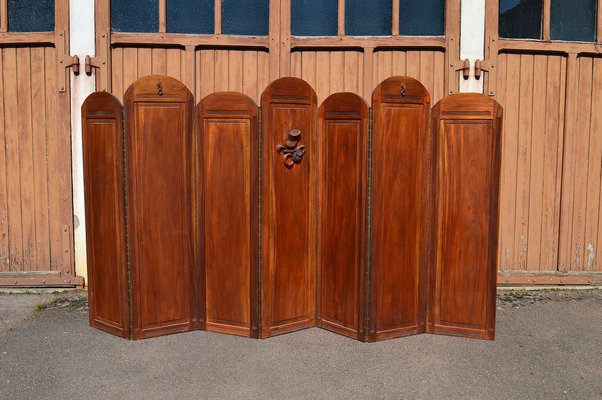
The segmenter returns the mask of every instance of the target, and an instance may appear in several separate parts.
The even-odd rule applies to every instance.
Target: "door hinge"
[[[59,92],[67,92],[67,85],[68,69],[70,68],[75,75],[79,75],[80,69],[80,58],[76,55],[72,56],[68,53],[67,36],[65,30],[57,33],[56,47],[58,62],[58,88]]]
[[[477,80],[481,79],[482,74],[483,70],[489,74],[488,78],[487,87],[487,94],[491,96],[495,95],[496,83],[496,74],[493,73],[495,68],[494,64],[490,59],[480,60],[476,59],[475,62],[475,71],[474,73]]]

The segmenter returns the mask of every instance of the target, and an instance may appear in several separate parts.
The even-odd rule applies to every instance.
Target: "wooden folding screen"
[[[263,93],[261,102],[262,110],[262,272],[261,280],[262,290],[262,318],[261,337],[267,337],[313,326],[315,322],[316,196],[316,169],[311,166],[316,162],[315,139],[317,120],[317,103],[315,91],[304,81],[296,78],[281,78],[269,85]]]
[[[122,121],[123,109],[118,100],[107,92],[99,92],[89,95],[82,107],[84,179],[86,211],[86,231],[88,270],[89,317],[91,326],[128,339],[130,335],[126,249],[124,167],[123,150],[124,146]]]
[[[200,284],[193,253],[193,136],[193,96],[181,82],[166,76],[148,76],[135,82],[125,93],[128,212],[128,238],[132,301],[132,334],[135,339],[191,330],[198,327],[198,291]]]
[[[489,339],[494,339],[497,257],[497,240],[499,213],[498,199],[500,172],[500,141],[502,110],[498,103],[488,96],[477,94],[459,94],[444,98],[433,109],[432,126],[434,146],[433,178],[432,225],[432,252],[430,282],[431,287],[428,332]]]
[[[206,330],[257,338],[258,330],[258,219],[259,194],[258,157],[258,107],[252,100],[243,94],[232,92],[213,93],[205,98],[196,107],[197,129],[197,156],[199,167],[197,175],[197,192],[200,227],[198,250],[202,279],[202,319]]]
[[[428,241],[429,137],[428,130],[430,103],[430,96],[422,84],[416,80],[408,77],[392,77],[382,82],[373,92],[372,175],[371,212],[370,317],[369,340],[379,340],[425,332],[425,291]]]
[[[318,323],[320,327],[360,340],[364,340],[365,279],[366,228],[368,184],[367,179],[368,155],[368,107],[362,98],[352,93],[338,93],[330,96],[322,104],[319,110],[319,132],[318,136],[319,166],[319,195],[318,210],[319,232],[317,292],[317,309]]]

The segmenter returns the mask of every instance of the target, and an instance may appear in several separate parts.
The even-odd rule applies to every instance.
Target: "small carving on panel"
[[[157,94],[160,96],[164,95],[163,94],[163,90],[162,83],[159,81],[158,80],[157,87]]]
[[[287,132],[286,137],[285,145],[278,144],[276,147],[277,152],[282,154],[283,164],[288,168],[292,168],[296,164],[300,163],[305,152],[305,146],[303,145],[297,146],[301,138],[301,129],[295,128]]]
[[[400,88],[400,92],[401,96],[405,97],[406,95],[406,91],[407,91],[406,87],[405,82],[402,82]]]

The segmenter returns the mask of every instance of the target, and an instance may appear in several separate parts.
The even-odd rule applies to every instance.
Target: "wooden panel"
[[[85,193],[88,282],[89,314],[90,325],[124,338],[129,338],[130,332],[126,252],[124,166],[123,151],[124,147],[122,122],[123,116],[123,108],[116,98],[105,92],[98,92],[89,95],[82,107],[84,181]]]
[[[351,93],[338,93],[328,97],[320,107],[319,156],[320,163],[319,198],[319,215],[318,298],[318,312],[319,326],[364,341],[365,267],[367,193],[368,138],[368,105],[358,96]]]
[[[599,96],[602,89],[602,58],[584,57],[577,57],[575,74],[576,80],[568,83],[576,89],[576,112],[571,121],[566,134],[570,139],[565,150],[566,157],[562,195],[563,208],[562,213],[563,223],[560,236],[560,254],[559,267],[560,271],[602,271],[601,251],[602,245],[601,193],[602,187],[601,176],[602,154],[602,101]]]
[[[75,284],[72,256],[73,222],[71,184],[71,152],[64,150],[70,148],[70,131],[69,92],[58,93],[56,48],[41,46],[30,47],[5,47],[0,49],[0,112],[3,119],[0,125],[0,168],[3,172],[0,178],[0,274],[0,285],[9,284],[25,285],[34,278],[36,284],[45,284],[44,279],[55,279],[67,284]]]
[[[112,49],[112,66],[111,70],[112,88],[112,92],[118,99],[123,100],[125,91],[138,79],[150,74],[157,75],[167,75],[175,79],[186,82],[187,80],[186,73],[187,69],[186,60],[186,51],[181,48],[156,48],[116,47]]]
[[[200,83],[196,89],[195,96],[201,98],[218,91],[240,91],[256,102],[259,102],[261,94],[269,82],[269,56],[267,52],[255,50],[244,50],[204,49],[197,52],[196,75],[196,81]]]
[[[566,74],[566,57],[554,55],[504,54],[498,56],[498,100],[505,109],[502,160],[500,207],[500,270],[539,270],[556,271],[558,267],[558,244],[561,205],[560,200],[563,155],[564,121]]]
[[[477,94],[460,94],[447,97],[434,106],[432,120],[434,156],[432,218],[433,224],[432,241],[433,249],[430,264],[430,293],[428,331],[434,333],[489,339],[494,339],[496,276],[497,264],[498,198],[500,167],[501,107],[488,96]]]
[[[209,95],[197,105],[197,144],[199,165],[198,184],[200,226],[199,233],[200,244],[199,249],[200,262],[204,279],[204,322],[207,330],[257,338],[258,330],[258,221],[258,110],[257,105],[245,95],[233,92],[223,92]]]
[[[199,281],[193,258],[192,165],[192,130],[193,100],[192,95],[185,86],[175,79],[165,76],[148,76],[137,81],[126,91],[126,128],[128,208],[131,289],[132,295],[132,332],[135,339],[185,331],[197,328],[198,314],[197,305]]]
[[[315,139],[317,120],[317,104],[315,92],[305,81],[295,78],[282,78],[273,82],[262,95],[262,119],[263,123],[262,158],[262,338],[312,326],[315,322],[315,243],[316,218],[315,214],[316,194],[316,170],[312,165],[316,162]],[[296,164],[285,143],[300,151],[300,146],[304,146],[305,152]],[[286,146],[285,150],[277,151],[277,145]]]
[[[318,101],[322,102],[329,96],[334,93],[343,91],[357,94],[361,96],[363,88],[363,56],[361,52],[357,51],[327,51],[304,50],[291,53],[291,61],[292,75],[305,80],[315,88],[318,97]]]
[[[427,242],[428,208],[428,180],[429,144],[428,123],[430,107],[430,97],[426,89],[415,79],[407,77],[394,77],[386,80],[375,89],[372,99],[373,114],[372,165],[372,207],[370,286],[370,340],[379,340],[422,332],[425,328],[424,303],[422,293],[424,289]]]

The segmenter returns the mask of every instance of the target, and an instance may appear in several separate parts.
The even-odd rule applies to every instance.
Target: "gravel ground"
[[[88,327],[86,293],[78,292],[49,295],[0,295],[0,399],[314,399],[561,399],[602,399],[602,290],[505,291],[499,291],[496,338],[493,342],[432,335],[422,335],[369,344],[361,343],[318,329],[311,329],[266,340],[253,340],[206,332],[193,332],[134,342],[123,340]]]

